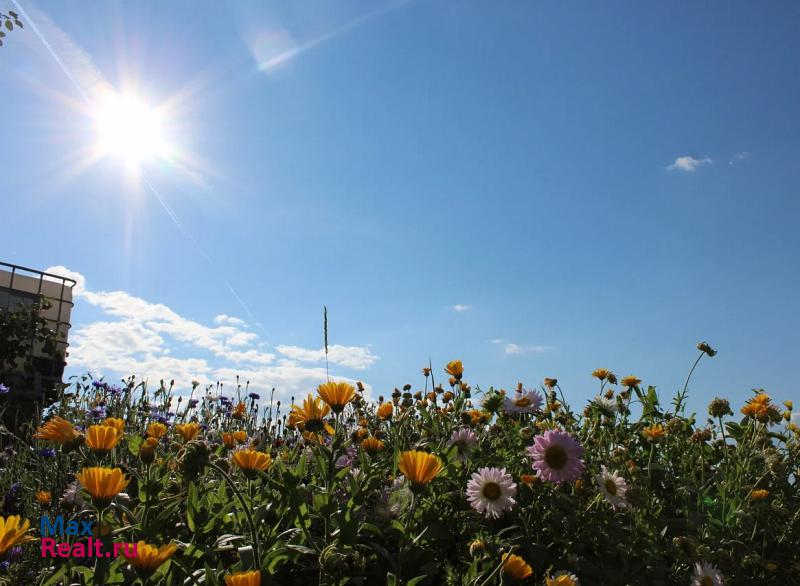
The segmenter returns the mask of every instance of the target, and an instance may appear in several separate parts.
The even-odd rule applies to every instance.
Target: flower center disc
[[[610,478],[605,479],[605,487],[608,493],[613,496],[616,496],[617,492],[617,486],[615,482]]]
[[[551,445],[544,451],[544,459],[546,463],[550,468],[558,470],[562,469],[566,466],[568,459],[566,451],[561,445]]]
[[[493,501],[498,499],[502,493],[500,486],[496,483],[490,482],[485,484],[482,490],[483,496],[489,500]]]
[[[708,576],[704,576],[700,581],[701,586],[713,586],[713,582],[712,578]]]

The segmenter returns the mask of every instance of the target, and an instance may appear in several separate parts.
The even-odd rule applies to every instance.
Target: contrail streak
[[[82,86],[77,81],[46,39],[37,26],[17,0],[12,0],[12,2],[24,19],[28,21],[31,28],[57,63],[63,72],[72,83],[84,99],[88,102],[89,98]]]
[[[180,218],[145,175],[142,169],[141,176],[144,183],[168,216],[187,239],[191,242],[201,255],[211,266],[216,267],[213,259],[189,230],[183,224]],[[17,0],[11,0],[14,5],[22,16],[29,24],[31,28],[61,69],[77,90],[86,103],[91,104],[91,98],[53,48],[36,24]],[[224,283],[234,298],[255,324],[260,328],[262,327],[246,304],[230,283],[226,281]]]

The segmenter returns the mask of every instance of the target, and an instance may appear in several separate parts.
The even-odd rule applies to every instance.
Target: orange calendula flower
[[[413,450],[402,452],[398,460],[398,468],[409,481],[414,485],[423,485],[428,483],[436,477],[443,467],[441,460],[436,456],[426,452]]]
[[[38,504],[43,508],[49,508],[52,501],[52,497],[50,492],[46,491],[39,491],[35,494],[35,498]]]
[[[248,440],[248,436],[246,431],[238,430],[233,432],[233,437],[236,442],[240,444],[244,444]]]
[[[774,408],[771,404],[771,400],[768,394],[761,392],[747,402],[747,404],[740,410],[743,414],[758,420],[758,421],[765,422],[769,420],[770,410]]]
[[[517,555],[508,553],[504,553],[502,556],[503,565],[502,566],[502,571],[513,579],[522,580],[529,578],[533,573],[532,567],[521,557]]]
[[[374,437],[368,437],[362,441],[361,446],[363,449],[369,453],[374,453],[380,451],[384,448],[384,442]]]
[[[631,375],[623,378],[621,384],[626,387],[631,388],[637,387],[641,384],[642,380],[635,376]]]
[[[172,543],[160,546],[155,546],[139,540],[136,544],[136,555],[128,558],[128,562],[135,568],[143,573],[152,573],[172,556],[177,549],[176,545]]]
[[[225,586],[260,586],[261,582],[261,575],[259,570],[251,570],[253,571],[239,572],[225,576]]]
[[[196,422],[190,422],[188,423],[175,425],[175,429],[181,436],[184,440],[188,442],[196,437],[200,430],[200,424]]]
[[[26,519],[23,523],[20,516],[15,515],[7,517],[0,516],[0,556],[3,556],[10,548],[35,539],[35,537],[27,533],[30,526],[30,521]]]
[[[602,381],[608,379],[610,375],[614,375],[609,369],[603,368],[598,368],[591,373],[593,377],[597,378]]]
[[[113,427],[117,429],[120,433],[124,432],[125,422],[120,418],[108,417],[103,421],[103,425]]]
[[[159,443],[159,440],[153,437],[148,437],[142,443],[139,450],[139,456],[143,463],[148,464],[152,463],[155,458],[155,451]]]
[[[67,450],[72,449],[80,445],[83,441],[83,436],[76,430],[72,424],[60,417],[55,416],[37,429],[37,433],[34,436],[35,438],[59,443]]]
[[[87,446],[94,452],[98,454],[107,454],[115,447],[122,437],[122,433],[115,427],[103,425],[92,425],[87,429],[86,442]]]
[[[530,487],[538,480],[538,476],[531,474],[521,474],[520,481],[527,486]]]
[[[393,404],[390,402],[385,402],[380,405],[377,410],[377,416],[381,419],[388,420],[392,418],[393,414]]]
[[[352,401],[355,396],[355,391],[354,387],[344,382],[326,382],[318,386],[318,394],[327,405],[331,408],[334,413],[338,413],[342,412],[347,404]]]
[[[235,452],[232,458],[233,462],[240,467],[246,476],[253,477],[257,475],[256,470],[266,471],[271,464],[272,460],[270,454],[248,449]]]
[[[461,360],[455,360],[448,363],[444,370],[448,374],[453,377],[457,380],[460,381],[463,375],[464,370],[463,365]]]
[[[553,378],[544,378],[544,386],[550,389],[554,388],[557,384],[557,379]]]
[[[665,430],[663,424],[656,424],[646,427],[642,430],[642,435],[651,442],[655,442],[662,438],[665,434]]]
[[[167,430],[167,426],[159,422],[154,422],[150,423],[146,429],[146,435],[154,438],[159,439],[163,437]]]
[[[302,430],[314,433],[324,430],[330,434],[335,430],[323,420],[330,412],[330,407],[324,403],[320,398],[314,398],[310,393],[301,405],[294,405],[290,414],[290,422],[294,425]]]
[[[234,419],[243,419],[246,411],[246,407],[245,403],[240,401],[236,406],[233,411],[231,415]]]
[[[130,479],[124,476],[120,468],[90,467],[86,467],[76,474],[76,478],[91,496],[92,502],[98,509],[102,509],[109,505],[113,498],[123,490],[129,483]]]
[[[576,576],[567,571],[561,571],[552,576],[546,576],[546,586],[578,586],[579,582]]]
[[[233,449],[236,445],[236,441],[232,433],[223,432],[222,437],[222,441],[224,446],[228,449]]]
[[[750,497],[752,501],[757,501],[765,499],[769,496],[769,491],[764,489],[758,489],[752,491]]]

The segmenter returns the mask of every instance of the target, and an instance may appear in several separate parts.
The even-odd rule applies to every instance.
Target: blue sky
[[[505,387],[556,376],[576,404],[595,395],[597,386],[588,374],[598,366],[638,376],[668,395],[681,385],[701,339],[719,348],[719,355],[701,366],[692,384],[692,406],[701,410],[714,394],[743,401],[753,387],[764,387],[779,399],[798,398],[795,370],[800,342],[798,308],[800,105],[800,6],[793,2],[661,3],[451,3],[435,0],[400,2],[99,2],[76,4],[19,1],[33,25],[9,33],[0,52],[3,121],[0,259],[38,268],[62,266],[86,278],[73,318],[72,373],[91,368],[113,377],[134,368],[153,378],[175,376],[179,385],[242,373],[261,387],[274,385],[285,395],[310,391],[325,371],[320,359],[322,305],[329,306],[334,375],[366,381],[379,395],[405,383],[421,384],[420,367],[461,357],[472,385]],[[147,160],[134,171],[117,156],[89,157],[96,139],[96,91],[102,87],[136,95],[164,114],[163,127],[174,156]]]

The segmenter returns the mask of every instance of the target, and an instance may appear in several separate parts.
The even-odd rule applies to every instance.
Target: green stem
[[[232,478],[223,469],[211,461],[208,466],[217,471],[229,485],[239,501],[245,514],[250,529],[253,542],[254,552],[257,568],[260,568],[261,559],[260,558],[260,547],[257,530],[249,508],[242,495],[236,486]]]

